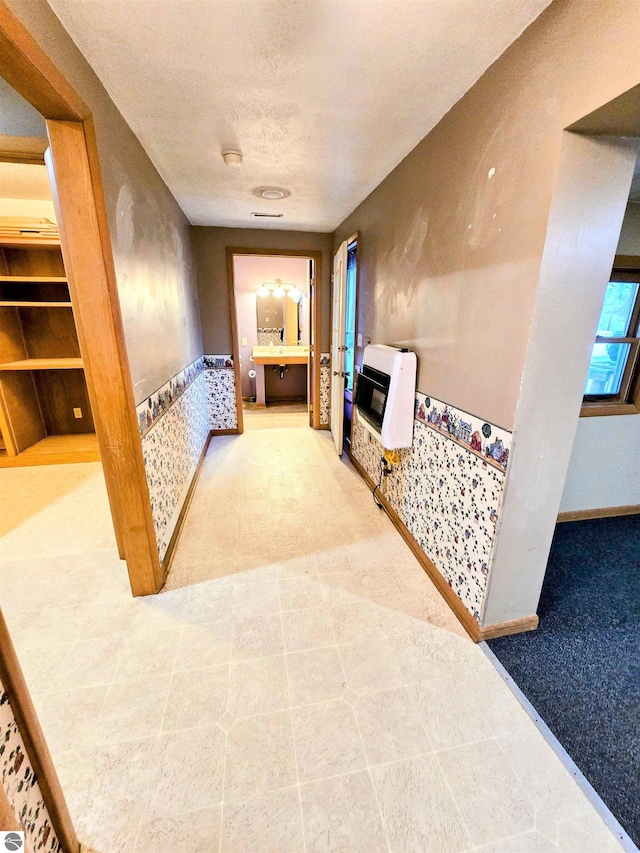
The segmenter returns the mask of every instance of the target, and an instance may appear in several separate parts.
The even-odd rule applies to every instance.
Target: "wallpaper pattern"
[[[142,439],[143,458],[150,496],[153,519],[160,559],[164,558],[182,506],[211,428],[206,389],[206,372],[202,370],[181,395],[162,414],[145,433]]]
[[[62,847],[53,830],[47,808],[40,789],[36,775],[31,764],[4,688],[0,682],[0,770],[3,788],[25,835],[27,850],[31,853],[46,851],[53,853],[63,853]]]
[[[144,464],[150,496],[153,519],[160,559],[164,558],[188,490],[210,431],[237,428],[233,361],[231,355],[204,355],[195,361],[137,406],[138,422],[141,435]]]
[[[330,420],[330,408],[331,378],[330,357],[330,353],[321,353],[320,362],[320,424],[324,426],[329,424]]]
[[[385,480],[385,495],[416,541],[474,617],[479,618],[485,593],[511,442],[511,433],[463,411],[418,393],[416,399],[413,442],[412,448],[400,451],[400,463]],[[355,417],[353,451],[357,460],[375,482],[379,482],[382,445]]]

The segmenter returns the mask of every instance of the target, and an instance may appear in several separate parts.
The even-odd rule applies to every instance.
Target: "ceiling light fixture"
[[[240,168],[241,164],[242,166],[243,156],[239,150],[233,149],[225,149],[221,152],[225,165],[235,168]]]
[[[290,196],[290,191],[282,187],[266,186],[262,186],[254,189],[253,194],[258,197],[273,201],[276,200],[280,200]]]

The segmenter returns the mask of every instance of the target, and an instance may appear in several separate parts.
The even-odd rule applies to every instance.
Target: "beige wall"
[[[123,119],[99,81],[53,13],[45,0],[8,0],[8,6],[38,41],[92,111],[95,124],[126,339],[136,402],[140,401],[203,353],[194,272],[189,239],[189,223],[135,136]]]
[[[513,429],[563,128],[637,84],[640,78],[640,3],[617,0],[556,0],[481,78],[436,127],[334,233],[334,247],[357,229],[361,234],[359,245],[360,280],[359,331],[378,343],[401,344],[415,349],[419,357],[419,390],[508,428]]]
[[[327,352],[329,343],[330,301],[331,234],[288,231],[270,231],[254,229],[236,229],[212,227],[193,227],[192,232],[192,243],[197,270],[198,287],[204,351],[208,354],[224,354],[232,352],[226,258],[226,247],[290,250],[296,249],[322,252],[322,328],[321,349]]]

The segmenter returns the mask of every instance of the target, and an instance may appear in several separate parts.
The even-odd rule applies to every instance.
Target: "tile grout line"
[[[450,795],[461,825],[464,829],[466,835],[474,849],[474,844],[466,822],[463,817],[458,803],[455,797],[438,756],[438,752],[435,748],[431,751]],[[404,684],[404,688],[409,696],[409,699],[430,745],[434,747],[433,741],[423,720],[423,716],[419,710],[409,689],[410,685],[417,682],[407,682],[407,681],[396,659],[396,663],[401,672]],[[390,642],[391,652],[395,660],[395,655]]]
[[[626,853],[638,853],[638,849],[624,829],[545,722],[532,704],[485,641],[479,642],[479,646],[552,750],[572,777],[602,821],[619,842]]]
[[[190,590],[184,608],[182,623],[180,627],[180,633],[174,654],[172,667],[169,673],[169,682],[162,715],[158,732],[155,737],[155,744],[154,753],[148,780],[145,789],[142,801],[142,806],[136,828],[136,832],[134,840],[134,850],[137,846],[138,840],[143,823],[151,782],[156,766],[156,759],[159,754],[159,742],[163,732],[163,725],[170,694],[178,651],[181,643],[185,625],[184,617],[187,611],[189,602],[191,596]]]
[[[348,703],[344,703],[349,705],[356,725],[366,769],[370,784],[373,791],[380,820],[386,840],[388,850],[392,851],[385,819],[380,804],[369,761],[356,712],[355,707]],[[333,621],[329,613],[329,619],[332,631],[338,652],[338,657],[346,686],[344,690],[349,689],[354,690],[350,686],[347,679],[334,628]],[[341,701],[345,702],[341,697]],[[363,694],[358,694],[358,697]]]
[[[287,691],[289,702],[289,714],[296,772],[296,784],[300,817],[303,848],[303,853],[306,853],[306,837],[302,803],[296,741],[293,720],[291,696],[291,688],[289,676],[287,655],[284,634],[284,627],[282,617],[280,617],[280,624],[282,633],[283,647],[283,651],[285,666],[285,672],[287,683]],[[278,596],[281,606],[281,594],[279,581],[277,581],[278,587]]]

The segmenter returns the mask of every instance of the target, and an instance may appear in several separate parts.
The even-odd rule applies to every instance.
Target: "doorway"
[[[351,444],[353,401],[356,375],[357,311],[358,283],[358,234],[356,233],[341,244],[334,257],[332,313],[331,366],[331,429],[338,456],[345,452],[351,457]]]
[[[286,425],[307,423],[313,428],[320,428],[320,369],[316,343],[320,340],[320,305],[321,253],[299,250],[254,250],[227,248],[227,257],[230,298],[234,368],[236,381],[236,402],[240,431],[250,424],[252,428],[284,425],[277,418],[284,416]]]

